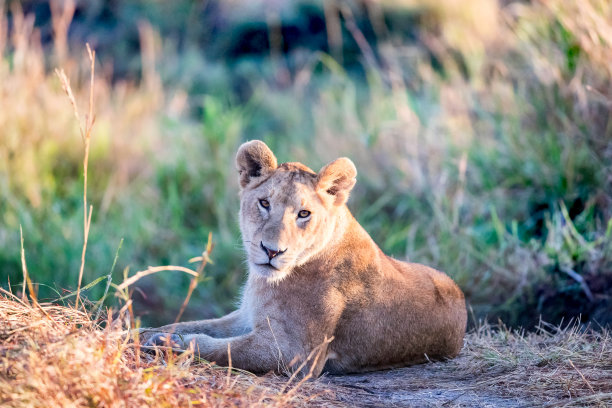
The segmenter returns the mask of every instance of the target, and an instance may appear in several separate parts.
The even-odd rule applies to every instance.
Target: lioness
[[[398,261],[384,254],[354,218],[345,204],[356,181],[356,168],[349,158],[340,158],[323,167],[318,174],[301,163],[284,163],[278,166],[276,157],[264,142],[255,140],[242,145],[237,152],[236,161],[241,188],[240,225],[248,262],[249,273],[239,309],[221,318],[168,325],[143,335],[144,346],[169,344],[176,348],[187,348],[191,344],[202,357],[224,366],[229,364],[228,351],[234,367],[258,373],[300,368],[316,375],[325,372],[336,374],[361,372],[403,366],[456,356],[462,347],[467,315],[463,293],[446,274],[423,265]],[[310,355],[309,365],[298,364]]]

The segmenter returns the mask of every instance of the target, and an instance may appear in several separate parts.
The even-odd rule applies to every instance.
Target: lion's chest
[[[249,279],[243,295],[243,308],[249,317],[253,327],[261,326],[266,327],[272,324],[282,326],[282,331],[302,337],[311,337],[309,333],[319,333],[326,326],[326,322],[335,316],[339,300],[333,287],[323,282],[305,284],[307,283],[299,279],[290,279],[279,283],[271,284],[259,279]]]

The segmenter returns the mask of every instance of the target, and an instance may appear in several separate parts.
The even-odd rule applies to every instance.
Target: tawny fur
[[[249,267],[249,274],[239,309],[222,318],[174,324],[155,329],[154,335],[146,334],[147,345],[161,344],[165,338],[171,338],[177,347],[185,348],[192,344],[201,356],[220,365],[228,365],[228,343],[233,367],[259,373],[295,369],[314,349],[333,337],[331,342],[319,348],[318,359],[312,358],[302,370],[317,375],[321,373],[352,373],[403,366],[457,356],[462,346],[467,317],[463,293],[447,275],[423,265],[398,261],[385,255],[351,214],[345,203],[355,183],[357,169],[349,159],[341,158],[327,165],[317,174],[301,163],[284,163],[277,167],[277,161],[270,149],[260,140],[241,145],[236,158],[241,187],[240,225]],[[281,252],[271,260],[264,247]],[[303,209],[311,213],[305,219],[298,216]]]

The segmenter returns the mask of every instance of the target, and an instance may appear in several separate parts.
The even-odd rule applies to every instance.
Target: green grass
[[[280,58],[264,56],[218,60],[187,46],[179,53],[172,51],[172,28],[160,23],[152,10],[152,27],[171,38],[158,46],[153,81],[138,83],[99,77],[96,98],[97,119],[92,137],[89,194],[94,208],[84,279],[88,283],[109,273],[120,239],[124,239],[113,278],[120,282],[126,267],[133,273],[150,265],[181,264],[201,252],[211,231],[216,244],[205,282],[198,286],[184,319],[218,315],[232,308],[245,272],[237,222],[238,186],[233,157],[242,141],[258,138],[269,144],[281,161],[301,161],[316,170],[335,157],[349,156],[358,168],[358,183],[348,206],[386,253],[441,268],[463,288],[476,316],[500,317],[509,324],[531,326],[541,317],[555,323],[569,314],[609,323],[612,273],[612,203],[609,106],[611,69],[610,6],[594,0],[570,6],[561,1],[495,10],[499,24],[489,30],[471,32],[467,21],[435,12],[419,28],[425,43],[380,39],[375,50],[382,64],[339,65],[330,55],[317,51],[292,52]],[[10,38],[21,35],[33,42],[3,48],[0,73],[0,120],[0,276],[17,286],[20,282],[19,225],[23,227],[28,268],[43,297],[54,297],[76,287],[82,239],[82,150],[72,111],[56,79],[44,66],[52,64],[51,47],[41,53],[26,28],[15,25]],[[135,292],[136,310],[151,325],[173,320],[188,288],[188,277],[167,273],[141,280],[142,294]],[[69,65],[78,101],[86,101],[87,79],[78,48],[73,47]],[[87,294],[93,301],[103,295],[104,283],[97,284]],[[448,35],[461,31],[464,42],[450,41]],[[172,18],[188,18],[180,12]]]

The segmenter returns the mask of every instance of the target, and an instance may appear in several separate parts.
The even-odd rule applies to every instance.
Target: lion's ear
[[[323,167],[320,171],[317,177],[317,189],[328,195],[333,196],[335,205],[342,205],[348,200],[349,194],[356,182],[357,169],[351,160],[343,157],[335,160]]]
[[[254,178],[260,177],[277,168],[277,160],[273,153],[263,141],[256,140],[242,144],[238,150],[236,157],[236,164],[239,175],[240,184],[242,188],[246,187]]]

